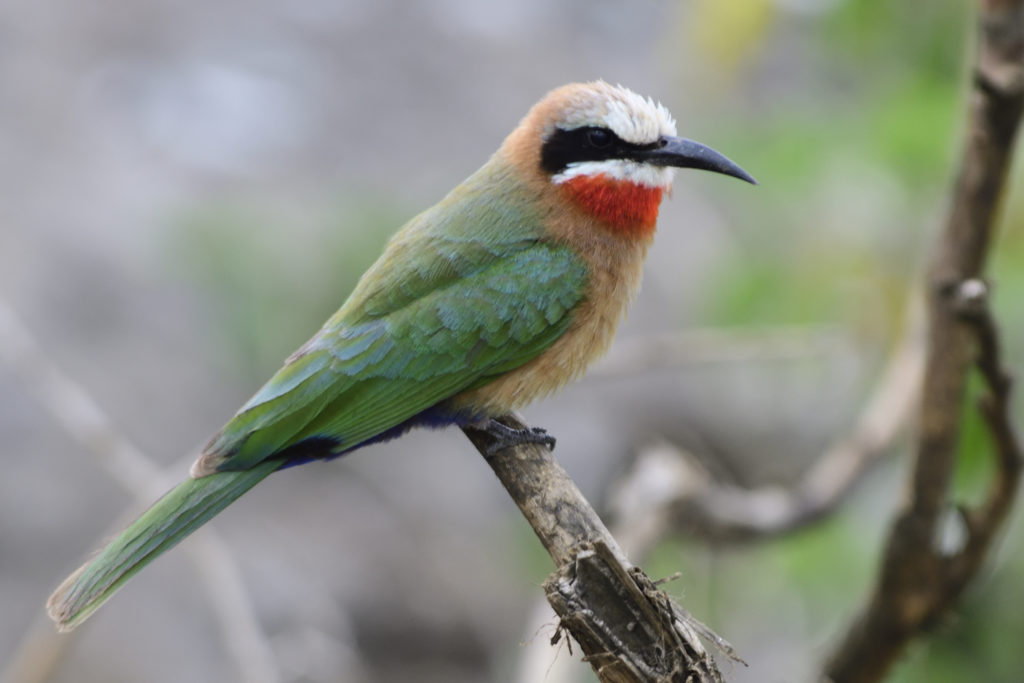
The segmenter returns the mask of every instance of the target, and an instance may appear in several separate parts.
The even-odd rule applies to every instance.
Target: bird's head
[[[695,168],[729,175],[757,184],[750,175],[723,155],[704,145],[677,136],[675,121],[666,108],[623,87],[597,81],[563,86],[551,92],[533,107],[506,143],[514,157],[560,196],[616,231],[639,236],[652,234],[663,192],[670,190],[676,168]]]

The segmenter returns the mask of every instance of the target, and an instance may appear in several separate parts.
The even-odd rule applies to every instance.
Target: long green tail
[[[279,467],[280,461],[268,461],[248,470],[224,472],[196,479],[188,479],[166,494],[95,556],[70,576],[56,589],[47,602],[48,613],[62,631],[70,630],[82,622],[105,602],[128,580],[157,557],[174,546]]]

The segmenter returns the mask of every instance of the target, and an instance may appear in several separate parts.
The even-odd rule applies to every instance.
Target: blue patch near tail
[[[411,429],[421,427],[436,429],[454,425],[462,427],[482,419],[481,416],[465,411],[453,411],[442,403],[427,409],[402,423],[353,446],[337,451],[340,440],[332,437],[318,436],[310,437],[289,446],[274,456],[284,461],[280,469],[292,467],[317,460],[331,460],[368,445],[388,441],[401,436]]]

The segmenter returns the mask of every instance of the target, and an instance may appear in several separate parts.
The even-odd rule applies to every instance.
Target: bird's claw
[[[538,427],[518,429],[507,426],[491,418],[484,429],[493,438],[493,442],[486,449],[486,456],[492,456],[505,449],[523,444],[539,444],[547,446],[549,450],[553,450],[557,440],[544,429]]]

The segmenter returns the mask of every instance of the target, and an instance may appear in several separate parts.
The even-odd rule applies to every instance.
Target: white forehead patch
[[[596,81],[581,90],[565,109],[556,126],[567,131],[588,126],[606,127],[623,140],[636,144],[649,144],[664,135],[676,136],[676,124],[667,108],[649,98],[645,98],[622,86],[613,86],[603,81]]]

